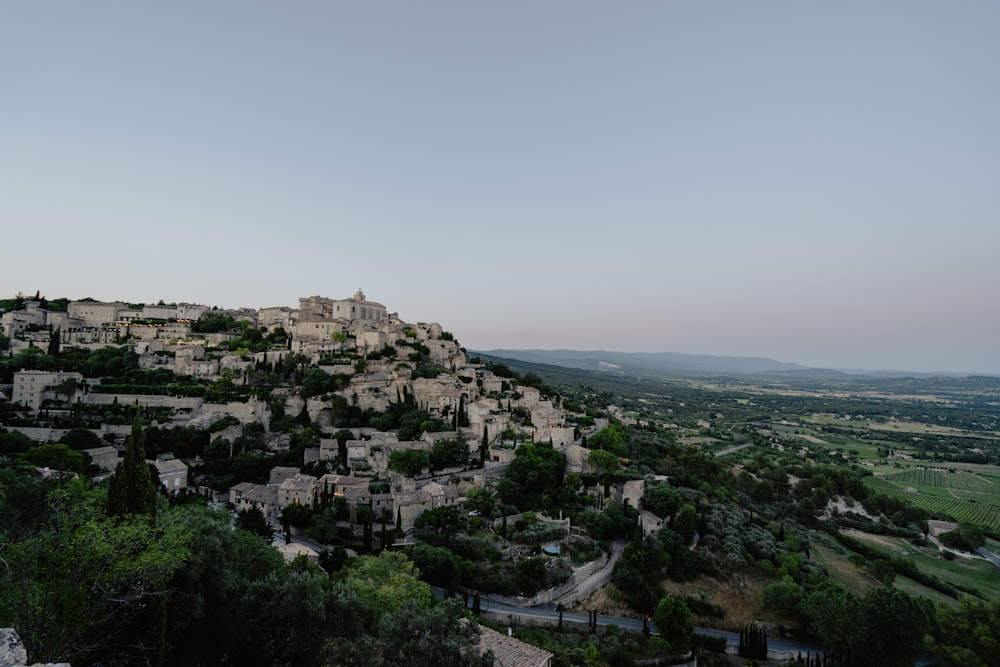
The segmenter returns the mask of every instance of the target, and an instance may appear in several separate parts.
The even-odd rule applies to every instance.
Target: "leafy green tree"
[[[446,588],[454,588],[458,582],[461,565],[460,559],[452,553],[449,548],[434,546],[424,543],[419,543],[407,552],[409,556],[425,581],[438,586],[442,586]]]
[[[361,601],[366,608],[372,611],[376,621],[383,615],[397,612],[405,609],[413,612],[428,609],[432,603],[433,595],[428,584],[419,580],[417,571],[412,561],[402,553],[394,551],[383,551],[379,556],[359,558],[347,567],[344,577],[344,585],[351,595]]]
[[[48,444],[35,447],[20,455],[21,459],[41,468],[85,474],[91,463],[90,456],[82,452],[72,450],[64,444]]]
[[[861,604],[857,596],[838,583],[826,579],[818,587],[811,591],[801,605],[811,634],[835,651],[845,655],[849,655],[858,651],[862,645],[864,629],[859,621],[862,616]]]
[[[147,623],[155,619],[149,611],[166,593],[167,582],[187,556],[187,535],[175,512],[168,512],[154,523],[146,516],[131,514],[120,517],[104,516],[100,491],[85,491],[81,482],[49,493],[48,501],[56,510],[52,522],[4,547],[7,576],[0,578],[0,624],[17,628],[28,651],[30,662],[70,662],[74,664],[142,664],[158,662],[159,642]]]
[[[765,586],[763,593],[763,599],[765,607],[775,613],[786,618],[796,618],[799,614],[799,606],[806,595],[801,586],[795,583],[792,577],[786,574],[782,578],[781,582]]]
[[[468,445],[465,441],[458,439],[443,439],[434,443],[429,454],[429,459],[432,469],[438,470],[445,467],[454,466],[463,466],[468,463],[470,455]]]
[[[58,357],[60,354],[60,331],[59,327],[55,327],[51,333],[47,351],[47,354],[52,357]]]
[[[466,496],[466,501],[465,505],[467,509],[477,512],[485,518],[493,518],[496,507],[497,501],[495,492],[487,488],[481,487],[476,487],[469,490]]]
[[[150,469],[146,462],[144,445],[145,439],[140,418],[137,413],[133,423],[131,434],[127,439],[125,455],[119,463],[109,480],[108,495],[108,514],[112,516],[142,515],[155,516],[157,507],[158,481],[154,482]]]
[[[306,371],[302,381],[301,392],[302,398],[310,398],[328,392],[332,386],[332,377],[319,368],[313,367]]]
[[[942,667],[1000,667],[1000,601],[983,601],[970,596],[964,596],[957,605],[942,603],[937,610],[938,629],[928,646],[929,651],[938,658]]]
[[[955,530],[942,534],[939,539],[946,546],[964,551],[973,552],[978,548],[985,544],[985,533],[981,526],[965,523],[960,523]]]
[[[932,629],[934,621],[934,611],[932,603],[925,598],[916,598],[901,590],[887,586],[870,589],[861,601],[861,619],[864,630],[862,647],[864,658],[874,664],[890,667],[909,667],[922,648],[925,635]]]
[[[590,451],[586,462],[597,472],[602,484],[605,496],[608,492],[608,475],[613,472],[619,470],[619,460],[617,456],[609,451],[598,449]]]
[[[690,611],[683,599],[667,595],[663,597],[657,605],[652,618],[661,640],[665,642],[667,649],[675,653],[685,653],[690,650],[694,632]]]
[[[389,469],[411,477],[416,475],[426,468],[430,467],[430,460],[426,451],[414,449],[406,449],[393,451],[390,456],[389,463]]]
[[[666,483],[655,483],[646,485],[642,501],[643,508],[664,519],[669,519],[683,506],[683,498],[677,489]]]
[[[438,667],[490,667],[495,663],[492,653],[480,654],[478,649],[479,625],[468,618],[460,600],[453,598],[429,608],[424,607],[415,601],[410,601],[401,609],[380,616],[378,623],[371,634],[366,633],[339,644],[335,650],[336,664],[351,664],[360,667],[424,667],[430,665]]]
[[[100,447],[104,445],[100,438],[91,430],[83,428],[74,428],[64,434],[60,441],[76,451],[87,449],[91,449]]]
[[[588,448],[595,450],[602,450],[610,452],[619,456],[627,456],[628,453],[624,446],[627,437],[627,431],[621,425],[613,424],[595,433],[588,438]]]
[[[286,568],[279,552],[251,533],[230,528],[227,515],[204,508],[189,508],[182,516],[185,529],[191,537],[189,558],[169,582],[172,593],[168,600],[167,642],[169,647],[167,665],[209,666],[221,664],[247,640],[240,629],[246,627],[245,610],[239,603],[251,583],[265,579]]]
[[[18,431],[10,431],[0,428],[0,455],[9,455],[27,451],[32,447],[34,443],[29,437]]]
[[[264,515],[262,511],[259,507],[254,506],[248,509],[239,511],[236,518],[235,525],[238,528],[260,536],[264,539],[266,543],[270,544],[274,537],[275,531],[270,522]]]
[[[498,487],[498,494],[505,503],[511,504],[523,510],[544,507],[551,508],[553,498],[558,492],[563,483],[565,472],[565,454],[543,444],[524,444],[517,448],[514,459],[509,465]]]
[[[331,606],[331,583],[328,577],[315,566],[298,569],[293,564],[292,568],[280,567],[262,578],[247,582],[246,587],[239,594],[235,604],[239,614],[239,623],[235,635],[237,642],[228,649],[225,662],[241,665],[268,667],[275,665],[286,665],[300,667],[318,667],[326,662],[329,626],[337,622]]]

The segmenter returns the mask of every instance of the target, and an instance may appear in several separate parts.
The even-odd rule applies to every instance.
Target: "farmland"
[[[946,485],[954,480],[950,476],[965,477],[960,473],[944,473],[940,478],[942,484],[930,484],[908,481],[909,478],[927,479],[921,473],[936,471],[913,470],[895,474],[902,480],[887,477],[870,477],[865,481],[869,488],[927,511],[934,515],[954,521],[986,526],[1000,531],[1000,491],[990,495],[984,493],[951,488]]]

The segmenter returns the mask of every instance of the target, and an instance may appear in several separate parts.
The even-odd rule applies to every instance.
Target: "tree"
[[[928,647],[933,654],[940,659],[940,664],[944,667],[1000,667],[1000,601],[983,601],[970,596],[963,596],[957,606],[946,603],[939,604],[937,615],[939,628]]]
[[[417,611],[429,608],[434,598],[429,585],[418,578],[418,573],[412,561],[401,552],[393,551],[383,551],[380,555],[358,558],[347,567],[344,577],[344,584],[348,592],[370,610],[376,623],[383,615],[405,610]]]
[[[608,475],[612,472],[617,471],[619,467],[619,461],[617,456],[609,451],[598,449],[590,451],[587,460],[588,464],[598,473],[603,487],[603,492],[606,496],[608,492]]]
[[[101,440],[93,431],[83,428],[73,428],[61,437],[60,442],[77,451],[81,450],[97,448],[105,444]]]
[[[693,625],[688,607],[682,599],[667,595],[662,598],[657,605],[653,615],[653,622],[662,640],[666,643],[668,650],[677,653],[685,653],[690,650],[693,634]]]
[[[664,519],[669,519],[680,509],[683,503],[683,498],[677,489],[665,483],[659,483],[646,485],[642,500],[643,508]]]
[[[319,368],[314,367],[307,370],[302,380],[301,393],[302,398],[310,398],[324,393],[330,390],[332,377]]]
[[[964,551],[973,552],[978,548],[985,544],[985,534],[982,527],[966,523],[960,523],[955,530],[944,533],[939,538],[942,544],[946,546]]]
[[[435,442],[431,449],[429,459],[432,469],[439,469],[450,466],[463,466],[467,464],[469,459],[469,452],[468,445],[465,441],[458,439],[444,439]]]
[[[470,510],[475,511],[485,518],[493,518],[494,512],[496,508],[496,494],[492,490],[482,487],[476,487],[469,490],[466,495],[466,501],[465,506]]]
[[[628,452],[624,447],[624,443],[627,437],[627,433],[622,426],[615,424],[602,429],[594,434],[588,439],[588,447],[592,450],[604,450],[622,456],[626,456]]]
[[[415,601],[408,601],[402,608],[381,615],[376,626],[370,630],[338,643],[334,651],[335,664],[350,664],[359,667],[424,667],[428,665],[439,667],[488,667],[494,664],[493,653],[480,654],[478,649],[479,625],[468,618],[461,600],[452,598],[428,608]]]
[[[372,551],[373,525],[375,517],[373,508],[370,504],[358,504],[355,508],[355,517],[358,523],[362,524],[363,534],[363,551],[368,552]]]
[[[257,612],[238,603],[252,582],[262,580],[284,569],[284,562],[279,552],[254,535],[242,530],[232,530],[226,515],[204,508],[190,508],[183,515],[184,527],[191,538],[189,558],[171,581],[172,593],[168,601],[168,616],[167,637],[170,648],[168,659],[170,665],[206,666],[223,664],[229,655],[248,643],[241,630],[248,622],[244,615]]]
[[[488,426],[484,423],[482,439],[479,450],[479,458],[480,466],[482,468],[489,455],[489,449]]]
[[[903,667],[909,667],[922,648],[924,637],[933,627],[934,613],[932,604],[927,598],[916,598],[901,590],[888,586],[871,588],[861,601],[861,619],[864,635],[861,649],[866,659],[872,664]]]
[[[259,507],[254,506],[248,509],[239,511],[234,525],[238,528],[260,536],[264,539],[266,543],[270,544],[274,537],[275,531],[270,522],[264,515],[262,511]]]
[[[55,327],[51,332],[47,352],[48,355],[52,357],[58,357],[60,353],[60,331],[59,327]]]
[[[510,463],[498,487],[498,493],[502,500],[523,510],[550,505],[554,494],[562,487],[565,471],[565,454],[559,451],[541,444],[522,444],[516,451],[514,460]]]
[[[415,476],[430,465],[429,456],[425,450],[407,449],[393,451],[390,456],[389,465],[389,469],[411,477]]]
[[[842,655],[849,655],[858,651],[862,643],[864,629],[859,621],[862,617],[860,601],[857,596],[838,583],[825,579],[821,584],[810,592],[800,606],[807,620],[811,635]]]
[[[109,481],[107,508],[110,516],[144,515],[152,517],[156,514],[158,491],[158,482],[153,481],[151,472],[145,458],[145,438],[138,412],[133,422],[131,434],[126,441],[126,449],[123,460],[119,462]]]
[[[21,459],[41,468],[85,474],[91,463],[90,456],[82,452],[72,450],[64,444],[39,445],[20,455]]]
[[[109,518],[101,511],[101,490],[85,491],[79,481],[50,493],[47,501],[55,510],[52,521],[29,535],[4,546],[7,576],[0,577],[0,624],[16,626],[29,653],[29,662],[70,662],[74,664],[157,664],[162,642],[155,623],[160,617],[156,602],[164,599],[168,581],[187,556],[187,534],[175,513],[169,512],[154,523],[148,517],[135,514]]]

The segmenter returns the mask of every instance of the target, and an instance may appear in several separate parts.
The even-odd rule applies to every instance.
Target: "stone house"
[[[151,462],[156,468],[159,475],[160,483],[171,493],[177,493],[188,487],[188,466],[179,459],[159,457],[155,462]]]
[[[265,518],[269,519],[278,515],[279,511],[277,500],[277,485],[263,485],[246,482],[242,482],[230,487],[229,501],[237,511],[244,511],[254,508],[260,509]]]
[[[412,530],[417,517],[425,511],[433,508],[433,497],[423,489],[409,492],[394,492],[392,496],[397,518],[403,531],[407,532]]]
[[[455,487],[450,484],[446,486],[434,481],[422,486],[420,490],[427,494],[431,499],[431,507],[435,509],[441,507],[459,504],[459,495]]]
[[[311,475],[298,474],[282,481],[278,487],[278,505],[280,509],[289,505],[296,504],[311,506],[315,503],[317,492],[316,484],[317,478]]]
[[[92,463],[108,473],[115,469],[119,458],[117,448],[110,446],[82,450],[91,457]]]
[[[34,411],[38,411],[44,400],[55,397],[54,388],[68,380],[75,380],[82,385],[84,379],[83,374],[76,372],[22,370],[14,373],[11,395],[10,400],[18,403]]]
[[[659,517],[651,512],[643,510],[639,515],[639,525],[642,531],[643,536],[651,535],[656,533],[662,528],[664,521]]]

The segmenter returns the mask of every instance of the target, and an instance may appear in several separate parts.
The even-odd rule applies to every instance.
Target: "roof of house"
[[[269,483],[276,484],[280,483],[286,479],[292,478],[299,474],[299,469],[294,467],[282,466],[277,466],[271,469],[269,477]]]
[[[420,488],[432,497],[457,498],[458,496],[457,490],[450,485],[444,486],[437,482],[431,482]]]
[[[117,456],[117,449],[112,446],[105,446],[81,450],[93,458],[99,456],[103,456],[113,454]]]
[[[277,495],[278,487],[273,485],[253,485],[251,489],[244,491],[242,498],[249,502],[255,502],[265,504],[273,504],[277,502]]]
[[[494,664],[498,667],[541,667],[550,664],[553,654],[540,648],[531,645],[487,627],[480,625],[480,638],[478,647],[481,653],[492,651],[494,658]]]
[[[310,491],[317,480],[314,476],[300,474],[296,474],[295,476],[282,481],[279,488],[285,491]]]
[[[349,501],[356,501],[366,499],[371,497],[369,489],[367,485],[363,487],[355,486],[342,487],[341,492],[346,499]]]
[[[158,460],[154,462],[154,464],[160,474],[168,473],[187,472],[188,466],[178,459],[169,459],[167,460]]]
[[[393,499],[396,506],[415,505],[432,502],[432,497],[426,491],[420,490],[410,492],[401,492],[393,494]]]

